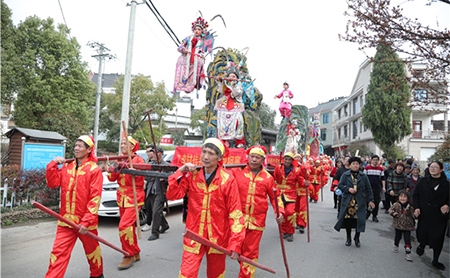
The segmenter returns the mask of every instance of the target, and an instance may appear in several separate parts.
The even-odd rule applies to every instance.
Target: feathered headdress
[[[197,26],[203,29],[204,30],[206,30],[209,26],[208,22],[203,19],[202,17],[198,17],[192,24],[192,30],[193,32],[196,26],[197,28]]]

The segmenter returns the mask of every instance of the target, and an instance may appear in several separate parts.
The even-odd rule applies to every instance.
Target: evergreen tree
[[[17,57],[15,53],[15,47],[14,45],[16,36],[15,35],[16,31],[11,18],[12,13],[8,6],[2,0],[1,3],[1,102],[3,110],[3,114],[8,114],[10,113],[9,109],[13,99],[13,94],[15,91],[15,65],[17,62]]]
[[[261,122],[262,127],[274,129],[278,129],[277,128],[275,124],[276,111],[270,108],[266,103],[262,102],[261,105],[259,112],[259,115]]]
[[[380,41],[373,63],[373,68],[371,74],[371,78],[366,97],[366,103],[363,108],[362,112],[364,124],[371,130],[375,143],[390,157],[395,154],[392,153],[396,143],[412,132],[410,120],[411,110],[408,106],[408,102],[410,97],[409,87],[406,81],[404,65],[397,55],[386,42]]]
[[[149,126],[148,119],[144,118],[145,112],[152,108],[152,115],[156,116],[156,119],[152,119],[152,126],[157,144],[162,136],[168,131],[162,119],[168,112],[175,107],[176,99],[166,94],[164,82],[158,82],[155,86],[150,77],[139,74],[132,78],[130,90],[130,99],[128,132],[137,140],[141,142],[141,147],[145,150],[145,142],[153,144],[151,137],[151,132]],[[104,98],[107,112],[100,117],[100,122],[101,130],[107,132],[107,140],[110,142],[118,142],[120,138],[119,134],[120,130],[124,80],[124,75],[121,78],[115,81],[113,87],[117,88],[114,94],[105,94]]]
[[[67,147],[67,156],[72,156],[74,143],[79,135],[89,133],[89,126],[93,120],[93,108],[95,100],[94,84],[89,80],[88,75],[87,63],[82,61],[80,46],[75,38],[69,38],[69,31],[65,25],[60,24],[55,28],[53,18],[41,19],[36,16],[27,18],[17,26],[14,43],[15,52],[17,56],[14,69],[15,73],[14,87],[17,94],[14,104],[13,118],[16,126],[44,130],[55,131],[60,133],[68,138]]]

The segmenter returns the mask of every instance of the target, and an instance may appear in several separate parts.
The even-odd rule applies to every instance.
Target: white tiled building
[[[336,126],[337,132],[333,134],[332,148],[336,148],[346,146],[354,142],[362,142],[368,146],[372,152],[380,155],[382,152],[375,143],[371,131],[363,124],[362,117],[362,110],[366,101],[366,96],[372,69],[372,64],[368,59],[361,64],[350,94],[334,107],[333,116],[334,123]],[[443,138],[446,132],[448,132],[448,126],[442,130],[433,130],[433,118],[439,115],[444,115],[444,122],[448,122],[448,106],[441,103],[434,103],[432,104],[421,104],[422,110],[417,106],[413,106],[411,117],[412,134],[404,138],[400,144],[409,154],[420,160],[425,160],[435,152],[436,148],[444,142]],[[424,90],[415,90],[411,95],[411,104],[418,101],[428,93]],[[413,64],[412,69],[419,69],[423,66],[419,64]],[[405,67],[408,75],[412,74]],[[379,115],[382,117],[382,110]]]

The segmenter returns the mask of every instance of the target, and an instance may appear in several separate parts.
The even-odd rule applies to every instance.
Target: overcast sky
[[[291,84],[290,88],[294,95],[293,104],[305,105],[310,108],[339,96],[348,96],[351,92],[359,67],[366,57],[362,52],[357,50],[357,44],[339,41],[338,34],[344,34],[347,18],[343,15],[347,7],[345,0],[305,1],[210,1],[197,1],[153,0],[153,3],[180,40],[191,34],[191,25],[200,10],[207,21],[217,14],[221,14],[225,20],[227,29],[218,18],[209,24],[218,34],[214,45],[239,49],[250,47],[247,57],[248,69],[258,88],[263,93],[265,102],[278,112],[279,100],[273,100],[274,95],[281,92],[283,82],[287,81]],[[96,41],[104,44],[117,56],[117,60],[106,62],[103,73],[125,73],[125,68],[130,10],[125,0],[60,0],[67,25],[71,30],[71,36],[76,37],[81,47],[83,58],[89,65],[91,71],[98,72],[98,61],[90,56],[97,53],[85,45],[90,41]],[[132,69],[132,73],[150,75],[154,82],[164,81],[167,89],[172,90],[176,62],[179,55],[174,44],[145,4],[137,6],[137,12]],[[32,14],[42,18],[52,17],[57,23],[64,23],[58,0],[4,0],[12,11],[15,26]],[[404,0],[399,2],[409,15],[433,26],[438,22],[441,29],[450,25],[449,6],[438,3],[426,7],[426,0],[418,0],[411,2]],[[205,103],[205,91],[201,90],[199,99],[194,98],[195,108],[201,108]]]

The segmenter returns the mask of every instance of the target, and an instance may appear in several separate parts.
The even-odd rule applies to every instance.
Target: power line
[[[154,5],[151,0],[149,0],[150,3],[154,9],[158,14],[164,22],[171,32],[175,37],[178,43],[179,45],[180,43],[180,42],[176,35],[164,19],[160,14],[159,12]]]
[[[147,1],[144,2],[155,16],[161,25],[165,30],[172,40],[173,40],[177,47],[181,44],[179,40],[175,34],[167,23],[164,19],[159,13],[151,1],[152,0],[149,0],[149,1],[158,14],[157,15],[150,5],[149,5]],[[165,25],[160,21],[163,20],[165,24]],[[170,31],[170,33],[167,29],[168,28]],[[161,17],[161,18],[162,19],[158,18]],[[166,28],[166,25],[168,27]],[[172,35],[173,33],[173,37]],[[175,36],[175,40],[174,38]]]
[[[72,40],[72,38],[70,34],[70,30],[67,25],[63,11],[60,1],[61,0],[58,0],[59,6],[62,14],[63,20],[68,32],[68,35],[70,39],[70,41],[74,48],[76,49],[75,45],[73,45]]]

